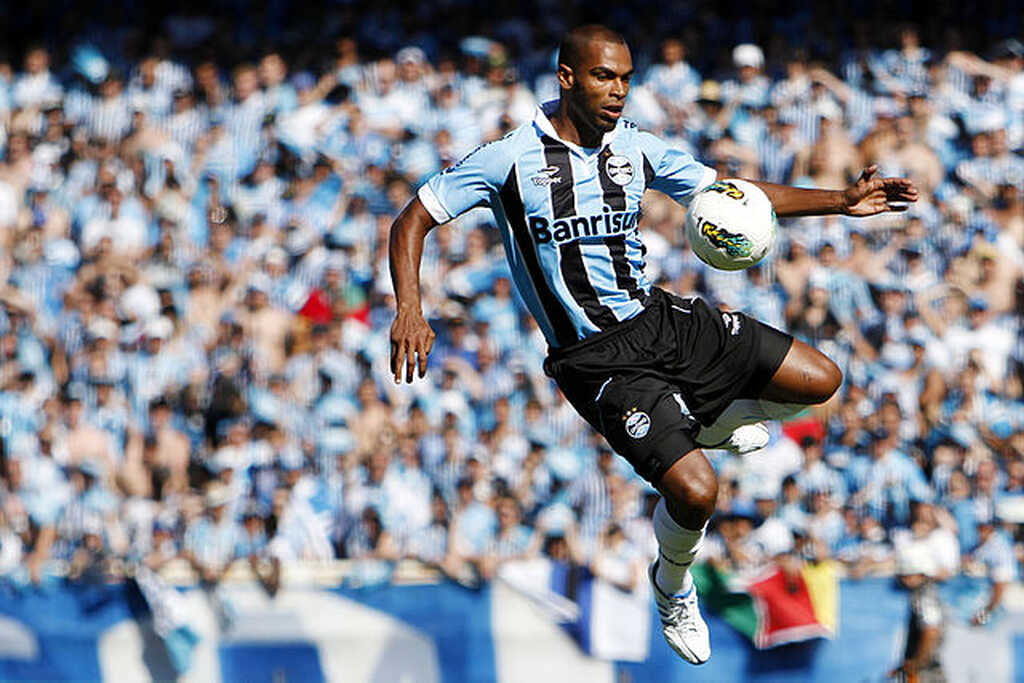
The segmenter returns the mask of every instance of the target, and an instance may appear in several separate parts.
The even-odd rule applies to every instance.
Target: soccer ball
[[[761,261],[771,249],[777,232],[777,219],[770,200],[760,188],[749,182],[738,179],[726,179],[717,181],[697,194],[691,202],[685,218],[685,231],[692,250],[701,260],[715,268],[729,271],[745,269]]]

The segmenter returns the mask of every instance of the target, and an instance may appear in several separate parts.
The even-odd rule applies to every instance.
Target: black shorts
[[[573,406],[641,476],[654,485],[676,461],[696,447],[696,435],[702,425],[709,426],[734,399],[758,397],[781,364],[794,338],[741,313],[717,311],[700,298],[683,299],[654,287],[646,310],[637,317],[571,346],[552,350],[543,367]]]

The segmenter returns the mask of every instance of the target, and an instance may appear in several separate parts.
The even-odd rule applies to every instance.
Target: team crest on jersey
[[[543,187],[562,182],[562,178],[558,174],[560,169],[556,166],[550,166],[542,169],[530,178],[534,185]]]
[[[648,433],[651,426],[651,420],[648,414],[634,407],[624,415],[625,430],[628,435],[635,439],[643,439]]]
[[[634,171],[632,163],[627,157],[620,155],[613,155],[608,158],[606,162],[606,173],[611,181],[616,184],[622,186],[629,184],[632,180],[634,176]]]

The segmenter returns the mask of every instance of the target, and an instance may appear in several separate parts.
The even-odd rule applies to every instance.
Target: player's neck
[[[561,139],[583,148],[595,148],[600,146],[603,138],[603,132],[587,124],[568,104],[565,99],[561,99],[558,106],[549,118],[556,132]]]

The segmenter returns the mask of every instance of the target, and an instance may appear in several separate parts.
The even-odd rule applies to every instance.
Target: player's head
[[[618,32],[601,25],[591,24],[577,27],[567,33],[560,44],[558,60],[558,78],[561,89],[561,94],[576,122],[602,133],[613,129],[621,115],[633,70],[630,51],[624,39]]]

